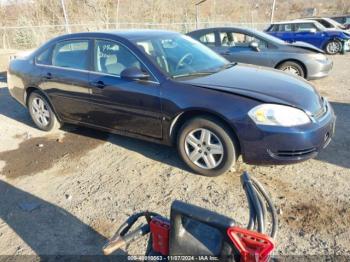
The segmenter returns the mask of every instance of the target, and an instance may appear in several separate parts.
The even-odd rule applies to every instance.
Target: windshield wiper
[[[223,69],[227,69],[232,67],[238,64],[236,63],[238,62],[231,62],[229,63],[224,65],[221,69],[222,70]]]
[[[197,76],[210,75],[215,73],[218,71],[205,71],[201,72],[197,72],[189,73],[178,75],[173,76],[173,78],[179,78],[184,77]]]
[[[221,71],[232,67],[238,64],[236,63],[238,62],[230,62],[220,67],[218,70],[208,71],[195,72],[189,73],[178,75],[173,76],[173,78],[187,77],[194,76],[198,76],[209,75],[217,73]]]

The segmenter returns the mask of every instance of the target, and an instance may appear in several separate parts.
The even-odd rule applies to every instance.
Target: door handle
[[[52,79],[52,75],[49,71],[47,74],[42,77],[45,79],[49,79],[47,80]]]
[[[105,87],[105,85],[103,81],[99,80],[100,81],[94,81],[90,82],[90,85],[97,88],[101,88],[101,89]]]

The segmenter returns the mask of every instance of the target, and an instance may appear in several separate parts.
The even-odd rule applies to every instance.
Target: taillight
[[[239,252],[241,257],[241,262],[264,262],[268,261],[270,255],[275,247],[274,241],[268,236],[264,234],[237,227],[228,228],[227,233],[229,237],[232,241]]]
[[[165,256],[169,255],[169,237],[170,225],[169,221],[161,217],[154,217],[150,222],[150,229],[152,236],[153,241],[152,246],[153,250]]]

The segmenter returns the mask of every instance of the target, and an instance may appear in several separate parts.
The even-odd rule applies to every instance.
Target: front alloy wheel
[[[303,68],[299,63],[291,61],[287,61],[278,66],[278,69],[285,72],[290,74],[299,76],[303,78],[305,78],[305,73]]]
[[[222,123],[216,119],[208,116],[203,116],[201,117],[196,117],[189,120],[183,124],[178,133],[177,145],[179,154],[183,161],[196,173],[207,176],[217,176],[227,171],[236,160],[237,149],[235,140],[230,130]]]
[[[199,167],[205,169],[212,169],[217,167],[222,161],[224,155],[224,151],[223,146],[221,141],[214,133],[207,129],[200,128],[194,130],[188,134],[185,140],[185,150],[187,155],[192,162]]]
[[[331,41],[327,43],[326,48],[326,52],[329,54],[333,55],[341,52],[342,48],[342,46],[341,42],[337,41]]]

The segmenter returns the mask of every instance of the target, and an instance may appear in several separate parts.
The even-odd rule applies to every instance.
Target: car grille
[[[317,149],[315,148],[310,148],[308,149],[300,150],[282,151],[277,151],[277,153],[275,155],[279,157],[303,157],[313,153],[317,151]]]

